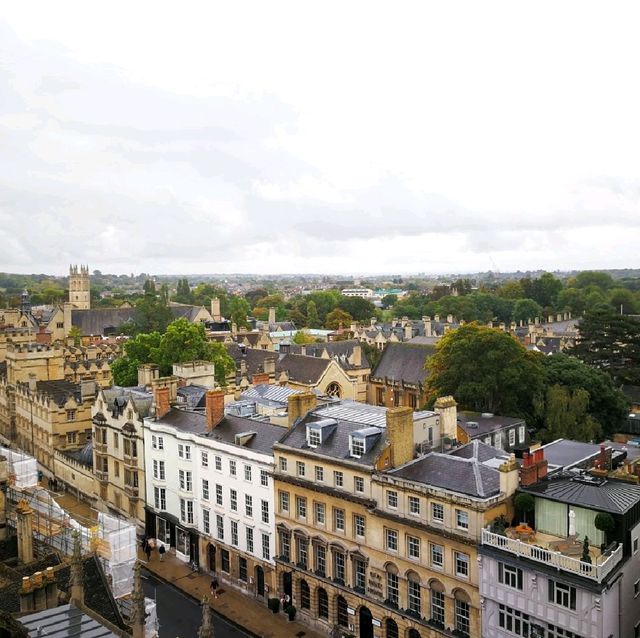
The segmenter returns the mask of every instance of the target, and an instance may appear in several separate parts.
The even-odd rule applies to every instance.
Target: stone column
[[[22,499],[18,504],[16,508],[17,522],[18,558],[21,563],[29,563],[34,560],[33,549],[33,535],[32,522],[33,512],[26,500]]]

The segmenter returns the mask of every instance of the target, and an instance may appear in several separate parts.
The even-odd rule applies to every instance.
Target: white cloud
[[[32,3],[15,3],[4,11],[0,29],[0,219],[9,220],[13,235],[2,238],[3,270],[64,272],[68,255],[101,270],[171,272],[384,272],[640,266],[636,251],[628,238],[640,226],[640,181],[637,176],[640,89],[634,80],[640,47],[635,31],[640,9],[632,3],[542,2],[532,7],[510,2],[466,3],[334,3],[176,4],[115,2],[106,7],[65,1],[38,4],[38,21]]]

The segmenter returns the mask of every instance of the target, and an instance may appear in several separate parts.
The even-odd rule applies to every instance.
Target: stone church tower
[[[77,309],[90,310],[90,283],[88,266],[83,266],[71,265],[69,273],[69,302]]]

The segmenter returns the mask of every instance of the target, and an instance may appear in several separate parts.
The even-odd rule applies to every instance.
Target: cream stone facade
[[[90,310],[90,282],[88,266],[83,266],[71,265],[69,273],[69,301],[76,309]]]
[[[101,389],[92,408],[93,438],[93,465],[101,502],[105,510],[128,518],[142,527],[145,519],[145,481],[143,421],[150,411],[153,398],[150,393],[115,387],[110,389]]]
[[[37,381],[32,378],[29,383],[18,383],[15,392],[15,441],[18,447],[36,458],[42,471],[48,476],[54,476],[54,450],[76,450],[82,448],[91,438],[91,408],[95,395],[95,382],[87,381],[80,384],[72,384],[65,381]]]

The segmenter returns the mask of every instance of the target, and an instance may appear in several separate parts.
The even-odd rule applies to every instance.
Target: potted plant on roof
[[[615,522],[611,514],[604,512],[599,512],[595,517],[594,521],[594,525],[598,530],[603,532],[605,539],[604,546],[606,547],[608,544],[608,539],[609,535],[615,528]]]
[[[516,495],[514,501],[514,505],[517,511],[521,513],[523,517],[523,521],[525,525],[528,525],[527,518],[527,514],[533,511],[535,507],[535,503],[534,499],[530,494],[524,493],[520,493]]]
[[[443,445],[445,450],[450,450],[452,446],[452,441],[450,437],[445,436],[443,439]]]

